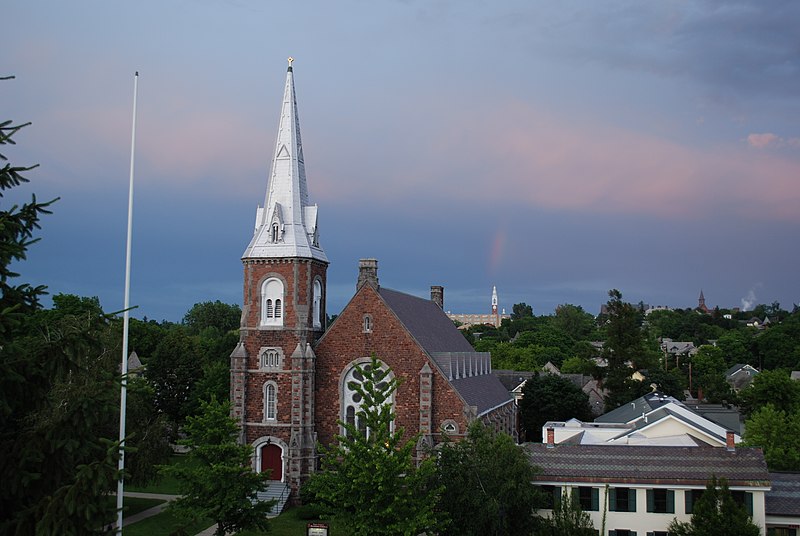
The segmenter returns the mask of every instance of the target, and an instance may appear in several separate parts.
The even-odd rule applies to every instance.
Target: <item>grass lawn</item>
[[[251,531],[245,531],[238,533],[238,536],[305,536],[307,524],[313,522],[324,522],[330,524],[330,533],[338,535],[344,535],[345,533],[341,528],[329,521],[322,521],[318,519],[304,519],[309,516],[304,515],[304,508],[300,507],[286,510],[279,516],[270,520],[269,532]]]
[[[177,480],[170,476],[164,476],[154,483],[147,486],[126,486],[124,491],[172,494],[179,494],[178,485]],[[169,465],[184,465],[188,463],[188,460],[186,456],[182,454],[176,454],[170,457]]]
[[[126,536],[167,536],[176,530],[184,526],[184,521],[173,514],[169,512],[162,512],[157,515],[142,520],[129,526],[125,526],[123,531]],[[186,527],[187,534],[196,534],[212,525],[211,520],[200,520]]]

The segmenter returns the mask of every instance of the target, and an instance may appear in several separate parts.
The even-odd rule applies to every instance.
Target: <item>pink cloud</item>
[[[451,203],[479,204],[521,202],[530,206],[590,213],[613,213],[665,218],[704,218],[711,214],[739,217],[800,221],[796,207],[800,205],[800,164],[792,155],[743,151],[738,141],[707,147],[585,118],[571,118],[536,108],[524,102],[508,102],[477,109],[472,102],[467,114],[455,103],[444,115],[428,122],[423,136],[416,131],[413,122],[394,126],[393,162],[382,166],[380,157],[371,162],[368,156],[361,164],[362,173],[346,176],[351,169],[329,168],[327,176],[338,188],[325,194],[340,200],[357,195],[362,200],[373,195],[376,203],[414,199],[422,190],[428,198],[447,199]],[[376,174],[363,172],[367,164],[375,165]],[[382,188],[373,187],[377,176]]]
[[[751,133],[747,138],[748,144],[752,147],[762,149],[770,145],[780,141],[780,138],[776,135],[772,133]]]

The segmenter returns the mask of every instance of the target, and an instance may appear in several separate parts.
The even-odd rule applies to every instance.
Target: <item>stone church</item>
[[[263,207],[257,207],[254,233],[243,255],[244,289],[240,341],[231,356],[231,395],[233,416],[241,423],[243,441],[254,446],[253,469],[270,472],[272,480],[286,483],[294,493],[318,464],[317,443],[330,444],[343,429],[338,421],[358,423],[359,396],[347,386],[361,376],[355,368],[375,354],[403,382],[394,394],[395,425],[404,428],[409,438],[419,434],[418,453],[442,440],[443,434],[456,438],[464,434],[470,422],[477,419],[515,436],[516,409],[512,397],[492,373],[489,353],[476,353],[443,311],[444,288],[431,286],[431,299],[416,297],[379,286],[377,259],[365,259],[360,262],[355,294],[333,324],[326,326],[326,270],[330,262],[319,241],[318,207],[309,200],[292,69],[290,58],[283,97],[276,144]]]

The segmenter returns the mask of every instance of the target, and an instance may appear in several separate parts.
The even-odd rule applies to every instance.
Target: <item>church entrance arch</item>
[[[271,481],[283,481],[283,449],[279,445],[270,442],[262,445],[259,452],[260,463],[259,472],[269,472]]]

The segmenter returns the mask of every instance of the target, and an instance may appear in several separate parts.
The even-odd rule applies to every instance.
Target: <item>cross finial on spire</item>
[[[289,68],[291,68],[294,60],[294,58],[290,56],[287,59]]]

